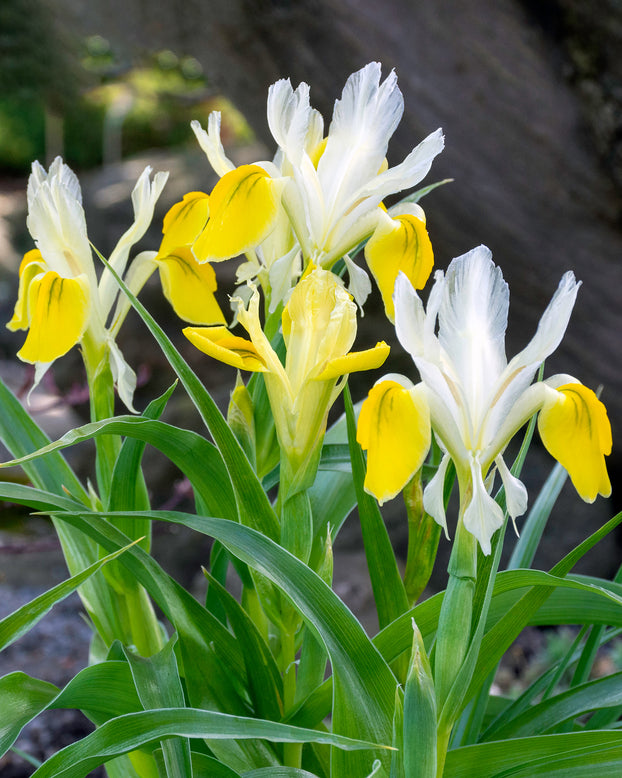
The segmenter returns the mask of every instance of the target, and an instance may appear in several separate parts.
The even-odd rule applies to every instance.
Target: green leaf
[[[123,442],[113,470],[108,509],[113,510],[149,510],[150,504],[147,489],[141,468],[142,459],[145,448],[145,441],[130,438],[126,438]],[[137,526],[127,527],[120,527],[130,538],[144,537],[140,544],[148,553],[151,545],[151,521],[142,521]],[[150,403],[143,414],[144,418],[158,420],[165,409],[169,399],[176,386],[176,381],[164,394]]]
[[[341,749],[373,749],[378,747],[374,744],[327,733],[293,727],[284,724],[245,717],[232,716],[217,712],[184,708],[170,708],[127,714],[110,720],[86,737],[56,753],[33,774],[32,778],[84,778],[90,771],[114,757],[130,752],[155,741],[174,736],[211,739],[243,738],[264,739],[276,742],[314,742],[330,744]]]
[[[31,418],[21,404],[0,379],[0,406],[2,410],[0,417],[0,437],[14,457],[18,458],[44,447],[50,442],[48,437]],[[29,463],[24,469],[34,485],[43,490],[63,494],[63,488],[85,505],[90,506],[89,496],[69,465],[61,454],[57,453],[43,460]]]
[[[575,687],[540,702],[509,721],[499,720],[494,728],[487,733],[486,740],[507,739],[525,737],[537,734],[544,734],[562,722],[572,720],[585,713],[600,709],[619,706],[622,702],[622,673],[616,673]]]
[[[205,575],[210,583],[210,589],[219,597],[243,653],[248,681],[248,690],[253,702],[254,710],[258,717],[273,720],[280,720],[282,716],[283,685],[279,671],[271,651],[256,626],[233,596],[217,580],[204,570]]]
[[[148,443],[162,452],[189,478],[201,500],[212,511],[227,518],[236,519],[235,501],[226,469],[219,453],[213,445],[196,433],[173,426],[160,421],[130,415],[113,418],[87,424],[69,431],[59,439],[34,452],[13,461],[9,464],[23,464],[64,448],[103,435],[118,434]]]
[[[24,726],[43,711],[58,692],[58,688],[51,684],[31,677],[21,672],[14,672],[0,678],[0,699],[2,699],[2,715],[0,719],[0,756],[4,755],[16,740]]]
[[[191,755],[193,771],[196,776],[214,778],[241,778],[241,774],[214,758],[204,754],[192,752]]]
[[[327,647],[333,668],[335,702],[333,714],[333,728],[340,734],[353,734],[382,743],[391,742],[395,678],[353,615],[329,587],[305,565],[265,536],[245,526],[221,519],[171,512],[152,512],[152,518],[179,523],[220,540],[236,556],[270,580],[287,594],[309,626]],[[58,516],[91,532],[104,547],[117,546],[107,524],[94,513],[84,516],[64,514]],[[332,762],[339,765],[339,774],[360,774],[365,768],[369,759],[346,761],[339,757],[341,751],[335,751]],[[130,566],[141,550],[133,547],[122,559]],[[388,764],[388,756],[381,751],[375,755]]]
[[[0,621],[0,651],[9,645],[31,629],[39,620],[45,616],[54,605],[67,597],[72,593],[82,584],[107,563],[116,558],[133,545],[133,542],[127,546],[106,556],[80,573],[62,582],[13,612]]]
[[[176,640],[175,635],[160,652],[148,658],[141,657],[126,649],[124,650],[140,700],[145,710],[164,708],[184,707],[185,703],[182,685],[173,651]],[[192,778],[193,774],[190,752],[190,741],[186,738],[168,738],[161,742],[164,764],[167,778]]]
[[[593,772],[574,773],[566,772],[557,773],[558,777],[587,778],[596,775],[601,776],[600,767],[595,767],[607,751],[611,750],[606,758],[622,767],[622,732],[576,732],[569,734],[536,736],[515,741],[500,740],[453,749],[448,752],[443,778],[498,778],[519,775],[523,778],[533,775],[550,775],[550,772],[528,772],[547,765],[552,772],[559,760],[574,756],[585,765],[592,765]],[[608,776],[616,773],[603,773]]]
[[[512,569],[530,567],[533,561],[535,554],[549,517],[568,475],[566,470],[557,462],[548,477],[530,511],[512,552],[507,568]]]
[[[383,627],[408,610],[408,598],[399,572],[387,529],[375,499],[364,491],[365,465],[363,454],[360,446],[356,440],[356,423],[350,394],[346,384],[344,394],[352,472],[357,497],[362,534],[373,593],[378,615],[379,627]]]
[[[412,655],[404,692],[403,751],[404,775],[422,778],[434,778],[437,774],[437,717],[436,698],[431,667],[418,629],[413,622],[414,631]]]
[[[260,768],[256,770],[248,771],[243,774],[242,778],[318,778],[315,774],[302,769],[290,767],[283,766],[279,767]]]
[[[126,661],[108,660],[87,667],[80,671],[49,704],[50,709],[72,708],[82,710],[86,716],[98,726],[113,718],[142,710],[142,706],[137,694],[129,666]]]
[[[244,663],[239,647],[230,632],[173,579],[139,546],[133,546],[124,554],[127,558],[123,563],[148,592],[174,626],[179,635],[184,672],[192,704],[198,707],[217,706],[221,709],[236,712],[246,710],[235,687],[236,683],[244,684]],[[109,550],[115,550],[126,542],[126,536],[99,515],[94,513],[88,513],[83,516],[67,513],[57,514],[59,519],[73,525],[92,537],[97,543]],[[226,662],[228,672],[224,673],[219,656]]]
[[[239,443],[213,399],[200,381],[163,331],[106,260],[100,257],[119,285],[160,346],[165,356],[175,371],[211,434],[224,460],[239,503],[240,521],[257,529],[273,539],[277,540],[280,534],[279,522],[258,478]]]

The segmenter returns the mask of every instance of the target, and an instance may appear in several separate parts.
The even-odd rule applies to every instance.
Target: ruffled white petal
[[[478,427],[490,405],[491,392],[506,364],[504,341],[509,307],[509,292],[500,270],[492,261],[490,249],[481,246],[453,260],[448,269],[445,279],[445,288],[439,311],[439,341],[446,354],[458,381],[474,427]]]
[[[375,197],[382,201],[388,194],[399,192],[414,186],[424,178],[430,170],[433,160],[444,149],[444,136],[440,128],[428,136],[411,151],[409,155],[399,164],[378,175],[371,180],[356,193],[357,197],[363,198],[368,197]]]
[[[94,283],[95,276],[79,187],[74,174],[57,157],[46,177],[41,165],[33,166],[33,173],[30,178],[28,197],[29,207],[27,226],[49,268],[65,278],[72,278],[84,273]]]
[[[198,141],[200,146],[206,155],[210,164],[216,173],[221,177],[235,168],[234,164],[226,155],[222,144],[220,135],[221,115],[219,111],[214,111],[210,113],[208,120],[208,132],[205,131],[197,120],[191,121],[191,127]]]
[[[508,370],[512,370],[524,365],[539,364],[557,349],[565,333],[581,282],[577,282],[571,270],[564,274],[556,291],[541,318],[536,332],[529,344],[517,355],[512,359],[508,366]]]
[[[495,460],[505,490],[505,494],[507,511],[513,522],[515,531],[518,533],[516,529],[515,518],[522,515],[526,512],[528,504],[528,495],[527,490],[523,482],[512,474],[505,463],[503,456],[499,455]]]
[[[126,361],[118,346],[113,338],[107,340],[110,356],[110,366],[114,381],[120,398],[124,404],[132,413],[136,413],[133,403],[133,398],[136,385],[136,374]]]
[[[348,78],[340,100],[336,102],[324,152],[318,164],[318,174],[325,197],[327,211],[331,219],[338,208],[343,211],[351,206],[352,195],[378,174],[386,154],[389,139],[397,127],[403,112],[403,97],[397,85],[397,77],[393,71],[380,85],[381,66],[378,62],[372,62]]]
[[[125,271],[131,247],[142,238],[150,225],[153,218],[156,203],[168,178],[168,172],[157,172],[152,182],[150,176],[152,169],[148,166],[140,175],[132,192],[132,201],[134,212],[134,222],[126,231],[117,243],[110,256],[109,263],[118,275],[122,276]],[[111,309],[118,291],[117,282],[106,267],[102,274],[99,285],[99,296],[103,318],[106,319]]]
[[[294,91],[289,79],[281,79],[271,86],[268,93],[267,110],[268,125],[274,138],[292,165],[299,166],[307,147],[307,138],[312,120],[314,124],[312,134],[317,135],[317,118],[311,108],[309,98],[309,85],[303,82]]]
[[[463,515],[463,522],[466,529],[477,539],[484,554],[489,555],[491,551],[491,539],[495,531],[502,526],[504,517],[501,508],[487,492],[483,480],[481,466],[477,458],[470,454],[470,466],[472,490],[472,497]]]
[[[447,539],[449,539],[444,501],[444,486],[447,469],[451,458],[448,454],[445,454],[442,459],[437,471],[425,488],[423,496],[423,503],[424,509],[444,530]]]
[[[371,281],[368,274],[350,258],[349,254],[345,254],[343,258],[348,272],[349,278],[348,290],[353,297],[360,309],[361,316],[364,316],[363,306],[372,289]]]
[[[301,260],[299,247],[295,246],[287,254],[273,262],[269,270],[269,279],[271,291],[269,310],[270,313],[274,312],[280,303],[285,302],[292,288],[292,284],[301,271]]]

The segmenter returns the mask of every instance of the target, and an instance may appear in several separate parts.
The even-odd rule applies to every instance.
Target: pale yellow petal
[[[32,279],[45,270],[45,263],[39,249],[33,249],[26,253],[21,262],[19,270],[19,285],[18,298],[14,309],[14,313],[11,321],[6,324],[7,328],[12,331],[28,329],[29,325],[28,310],[28,290]]]
[[[215,186],[210,197],[210,217],[206,227],[193,245],[193,252],[199,261],[219,261],[233,257],[255,248],[266,238],[273,228],[278,214],[283,181],[273,179],[258,165],[243,165],[224,175]]]
[[[19,358],[29,363],[50,362],[63,355],[79,342],[87,326],[90,310],[90,290],[86,276],[82,275],[75,278],[63,278],[55,272],[50,271],[31,280],[28,291],[28,315],[30,323],[30,329],[23,347],[18,353]]]
[[[317,376],[315,380],[327,380],[351,373],[365,370],[376,369],[383,365],[389,354],[391,348],[383,341],[377,343],[375,347],[363,351],[351,352],[343,356],[330,360],[325,369]]]
[[[611,453],[612,443],[611,428],[605,406],[598,399],[593,391],[578,383],[570,383],[557,388],[557,400],[545,404],[538,417],[538,426],[540,435],[547,450],[567,470],[578,493],[586,502],[592,502],[598,494],[607,497],[612,492],[604,458]]]
[[[225,318],[214,295],[217,285],[214,269],[208,263],[198,264],[189,247],[179,246],[175,251],[164,257],[158,256],[155,260],[158,264],[163,291],[179,317],[191,323],[208,325],[225,324]]]
[[[260,356],[251,341],[231,334],[225,326],[194,328],[190,327],[184,328],[183,333],[193,345],[203,352],[216,359],[239,369],[257,372],[266,372],[266,368]]]
[[[201,192],[191,192],[184,195],[182,200],[171,207],[165,216],[163,222],[163,237],[159,251],[157,256],[166,256],[181,246],[191,246],[205,227],[208,221],[210,208],[208,195]]]
[[[385,380],[375,385],[362,405],[357,426],[357,440],[367,452],[367,471],[364,484],[365,490],[376,497],[381,504],[397,495],[422,465],[430,446],[431,434],[428,404],[422,394],[406,389],[395,381]]]
[[[391,220],[392,226],[384,220],[369,240],[365,248],[366,260],[381,292],[387,317],[393,322],[395,314],[392,296],[398,272],[403,272],[416,290],[424,287],[433,268],[433,250],[424,221],[411,214],[404,214]]]

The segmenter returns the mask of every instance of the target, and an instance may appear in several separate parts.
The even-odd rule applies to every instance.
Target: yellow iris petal
[[[191,246],[205,227],[209,218],[210,208],[208,195],[201,192],[192,192],[185,194],[182,200],[171,207],[164,218],[163,223],[163,237],[158,256],[165,256],[176,250],[180,246]]]
[[[208,263],[199,264],[188,246],[179,246],[175,251],[164,257],[156,257],[163,290],[178,316],[191,323],[208,325],[225,323],[225,318],[213,294],[217,287],[215,271]]]
[[[271,179],[263,169],[256,165],[243,165],[224,175],[215,186],[210,197],[210,218],[206,227],[193,245],[193,252],[199,261],[219,261],[233,257],[255,248],[264,240],[274,227],[280,204],[280,198],[283,182]]]
[[[86,276],[82,275],[75,278],[64,278],[52,270],[33,279],[28,287],[28,315],[30,323],[30,329],[24,345],[18,354],[21,359],[29,363],[50,362],[63,355],[80,340],[87,326],[90,310],[90,291]]]
[[[222,326],[195,328],[188,327],[183,330],[183,334],[201,351],[216,359],[239,369],[247,370],[255,372],[266,372],[267,369],[260,355],[251,341],[231,334],[227,328]]]
[[[423,220],[411,214],[406,214],[392,219],[393,226],[380,226],[369,240],[365,248],[365,255],[367,263],[381,292],[387,317],[393,322],[395,314],[392,296],[398,272],[404,272],[416,290],[423,288],[431,273],[434,263],[432,246]]]
[[[30,284],[34,277],[40,273],[45,271],[45,263],[39,249],[33,249],[25,254],[20,265],[19,272],[19,285],[18,298],[14,309],[14,313],[10,322],[6,325],[8,329],[12,331],[28,329],[29,325],[28,310],[28,291]]]
[[[327,380],[339,377],[346,374],[366,370],[379,368],[384,363],[388,356],[391,348],[383,341],[377,343],[375,347],[363,351],[351,352],[343,356],[335,358],[329,361],[326,367],[316,378],[316,380]]]
[[[422,395],[410,391],[394,381],[386,380],[375,385],[362,405],[358,422],[357,439],[363,449],[367,450],[367,471],[364,484],[365,490],[376,497],[380,503],[395,497],[422,465],[430,446],[431,434],[429,411],[427,403]]]
[[[557,389],[558,395],[557,400],[543,407],[538,418],[538,426],[541,438],[548,451],[567,470],[578,493],[587,502],[593,502],[598,494],[607,497],[611,492],[611,484],[607,473],[604,456],[611,453],[612,443],[611,427],[605,407],[598,399],[593,391],[580,384],[566,384]]]

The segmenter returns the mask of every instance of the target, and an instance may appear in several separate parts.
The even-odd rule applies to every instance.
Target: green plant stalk
[[[124,635],[101,635],[108,645],[115,639],[121,639],[123,643],[133,645],[142,656],[150,656],[163,648],[163,636],[150,600],[143,588],[119,565],[112,564],[105,572],[105,576],[119,603],[119,615]],[[87,330],[82,342],[82,352],[89,388],[91,422],[96,422],[114,416],[115,393],[107,345],[96,342]],[[96,475],[100,498],[104,506],[108,505],[114,468],[121,446],[119,436],[103,435],[96,438]]]
[[[423,592],[430,579],[436,558],[441,532],[441,526],[430,516],[426,513],[423,507],[423,491],[420,470],[404,489],[403,494],[407,512],[408,522],[408,544],[406,566],[404,576],[404,584],[410,607],[414,606]]]
[[[437,704],[437,710],[442,711],[444,704],[459,673],[470,646],[477,567],[477,542],[473,535],[465,529],[462,520],[464,501],[461,509],[454,543],[448,567],[449,580],[439,616],[434,662],[434,680]],[[442,776],[454,720],[444,722],[437,731],[437,776]]]
[[[89,389],[90,413],[91,421],[94,422],[114,416],[114,384],[109,361],[108,350],[105,344],[97,343],[87,330],[82,341],[82,355],[86,370]],[[111,481],[115,463],[120,450],[120,442],[118,436],[104,435],[96,439],[96,474],[99,493],[102,504],[107,507],[109,498]]]
[[[289,606],[291,612],[289,622],[285,619],[286,624],[281,634],[281,662],[283,682],[283,703],[285,716],[294,707],[296,696],[296,635],[300,619],[297,613]],[[284,765],[300,769],[302,756],[302,743],[284,743]]]

